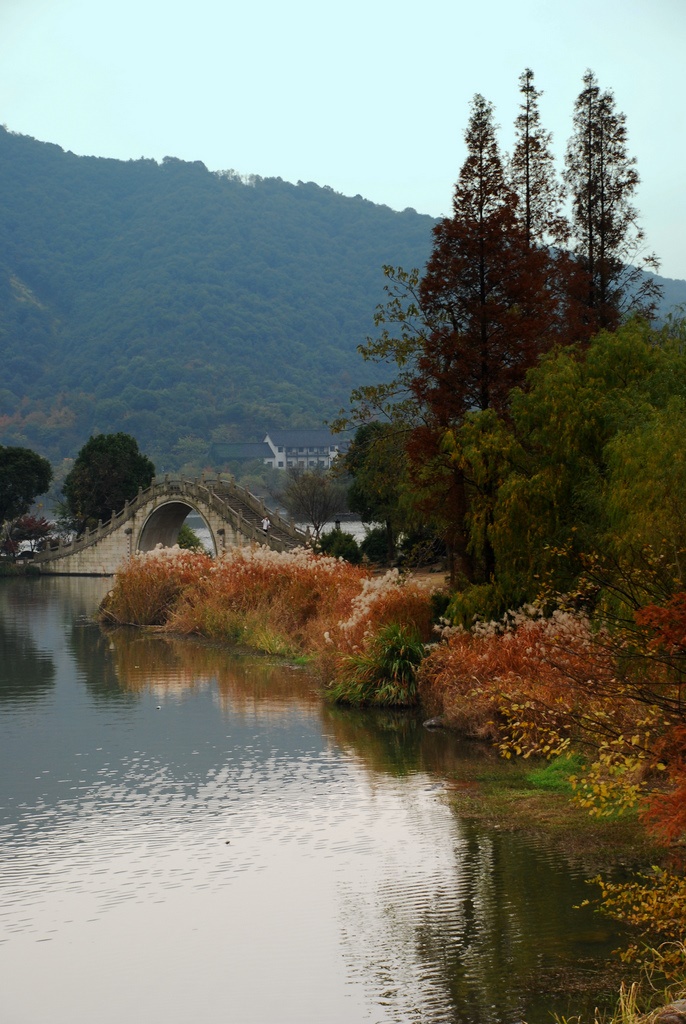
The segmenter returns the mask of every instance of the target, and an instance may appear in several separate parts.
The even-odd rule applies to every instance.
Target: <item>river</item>
[[[427,731],[414,715],[345,712],[324,706],[306,672],[263,659],[233,657],[223,650],[123,631],[107,636],[92,619],[109,581],[96,578],[0,579],[0,1020],[5,1024],[189,1024],[322,1024],[491,1024],[541,1024],[584,1005],[559,994],[555,980],[566,972],[593,971],[617,943],[617,935],[588,909],[573,909],[589,892],[582,873],[551,843],[461,820],[450,805],[450,786],[473,783],[475,759],[492,759],[490,751],[464,744],[450,734]]]

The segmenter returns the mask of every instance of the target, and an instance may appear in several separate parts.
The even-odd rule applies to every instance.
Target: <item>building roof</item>
[[[272,458],[272,452],[268,445],[263,442],[214,442],[212,446],[211,453],[213,457],[223,460],[246,460]]]
[[[317,429],[300,429],[268,430],[265,439],[269,438],[274,446],[303,448],[308,447],[339,447],[339,439],[324,427]]]

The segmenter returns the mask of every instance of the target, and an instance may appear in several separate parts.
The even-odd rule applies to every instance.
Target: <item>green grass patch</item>
[[[526,781],[535,789],[570,794],[574,792],[569,778],[582,772],[585,766],[585,760],[581,754],[577,753],[562,755],[551,760],[541,767],[526,772]]]

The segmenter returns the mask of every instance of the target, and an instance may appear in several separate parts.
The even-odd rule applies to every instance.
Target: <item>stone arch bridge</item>
[[[34,556],[33,562],[44,574],[112,576],[122,563],[136,553],[153,550],[159,544],[165,547],[175,545],[181,526],[189,513],[196,512],[202,517],[211,535],[215,554],[219,555],[230,548],[256,543],[281,551],[311,543],[310,534],[298,530],[277,512],[267,509],[262,501],[226,476],[188,480],[167,476],[156,478],[147,489],[143,490],[118,513],[113,512],[110,520],[72,540],[56,542]],[[266,535],[260,524],[266,514],[273,525]]]

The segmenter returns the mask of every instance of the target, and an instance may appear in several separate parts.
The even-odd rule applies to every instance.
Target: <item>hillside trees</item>
[[[63,490],[67,509],[80,532],[89,527],[97,524],[98,520],[107,521],[113,512],[121,511],[127,500],[132,500],[140,488],[147,488],[155,475],[155,468],[150,459],[139,451],[137,440],[130,435],[121,433],[94,435],[79,451],[73,467],[65,480]]]
[[[402,213],[310,184],[297,185],[276,179],[240,180],[237,175],[216,174],[182,161],[117,161],[78,156],[0,128],[0,177],[3,183],[0,236],[8,242],[0,249],[0,343],[3,349],[3,378],[0,382],[0,443],[31,447],[55,461],[74,453],[91,434],[124,431],[135,436],[160,470],[176,471],[187,461],[182,450],[188,437],[207,440],[216,429],[232,429],[236,440],[260,440],[268,424],[316,426],[339,410],[355,380],[372,381],[381,377],[371,364],[360,377],[356,347],[379,295],[382,263],[421,265],[428,255],[433,218],[408,211]]]

